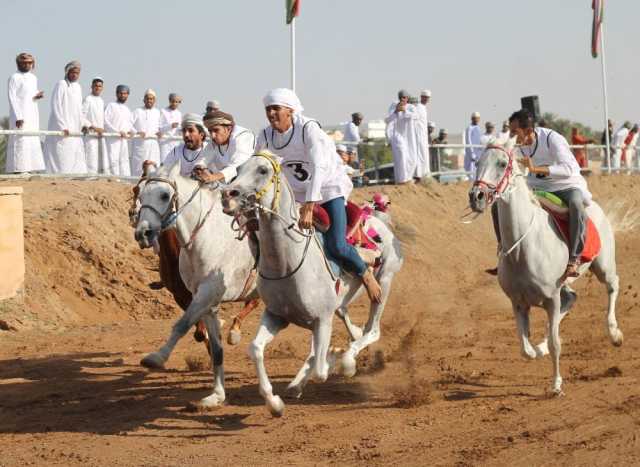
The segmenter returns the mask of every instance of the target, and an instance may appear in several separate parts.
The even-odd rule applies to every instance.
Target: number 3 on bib
[[[293,171],[293,174],[296,179],[301,182],[304,182],[310,178],[309,172],[303,167],[304,163],[297,161],[289,162],[284,165]]]

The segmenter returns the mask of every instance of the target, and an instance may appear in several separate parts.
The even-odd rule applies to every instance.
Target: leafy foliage
[[[0,170],[4,170],[6,160],[7,138],[6,136],[0,136]],[[9,117],[4,117],[0,118],[0,127],[3,129],[9,129]]]
[[[595,131],[590,127],[581,123],[564,118],[562,118],[555,114],[550,112],[544,112],[542,118],[545,127],[552,129],[561,134],[569,141],[571,141],[571,129],[575,127],[579,129],[580,134],[594,140],[599,141],[602,133],[601,131]]]

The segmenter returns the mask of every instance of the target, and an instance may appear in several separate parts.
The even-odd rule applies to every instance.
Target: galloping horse
[[[361,350],[380,338],[380,321],[391,286],[392,278],[402,265],[400,244],[386,225],[374,217],[369,218],[369,225],[375,229],[381,238],[381,265],[376,274],[382,289],[382,302],[372,304],[363,335],[357,337],[343,353],[339,364],[337,352],[329,350],[333,316],[337,309],[341,318],[350,326],[346,306],[362,292],[361,279],[343,273],[338,280],[332,274],[322,247],[312,231],[298,230],[299,215],[292,191],[280,170],[280,166],[273,155],[261,151],[239,168],[237,178],[224,190],[223,201],[225,212],[235,216],[257,211],[259,228],[258,235],[260,250],[258,290],[266,305],[257,334],[250,346],[249,353],[256,366],[260,392],[273,416],[281,416],[284,410],[284,404],[279,396],[274,394],[264,364],[264,348],[289,322],[312,331],[312,344],[310,354],[289,387],[298,398],[311,375],[322,381],[326,380],[332,367],[341,367],[344,376],[353,376],[356,371],[356,357]]]
[[[146,356],[141,362],[145,367],[162,368],[178,341],[200,318],[204,321],[209,337],[214,376],[214,392],[200,402],[204,406],[218,406],[225,400],[224,382],[223,351],[219,335],[219,324],[216,316],[220,302],[243,301],[257,297],[256,284],[251,275],[255,262],[248,239],[238,242],[228,217],[223,215],[219,189],[208,189],[195,181],[181,176],[179,163],[169,169],[163,168],[149,176],[141,187],[138,197],[140,203],[135,232],[136,239],[142,248],[150,247],[161,231],[174,223],[180,245],[180,275],[193,296],[184,314],[174,325],[169,339],[159,350]]]
[[[502,244],[499,255],[498,280],[504,292],[511,300],[523,356],[531,360],[545,355],[550,351],[553,361],[553,376],[552,393],[562,395],[562,380],[559,363],[561,350],[559,326],[575,297],[561,281],[568,259],[568,248],[549,213],[543,209],[528,187],[514,155],[515,140],[510,140],[503,145],[499,144],[488,146],[478,163],[476,179],[469,193],[470,208],[479,214],[496,202],[497,206]],[[614,232],[608,219],[598,204],[593,202],[585,209],[600,234],[602,246],[599,255],[590,262],[583,263],[580,267],[580,275],[590,269],[606,287],[608,295],[608,311],[606,317],[606,326],[612,345],[619,346],[623,343],[623,334],[616,321],[615,304],[619,288],[619,280],[616,272]],[[541,306],[546,310],[548,318],[548,337],[535,348],[529,343],[529,311],[532,306]]]

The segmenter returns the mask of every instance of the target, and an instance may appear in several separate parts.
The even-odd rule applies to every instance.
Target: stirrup
[[[579,271],[580,261],[581,260],[577,259],[568,262],[566,269],[562,277],[563,282],[565,279],[569,278],[576,278],[580,276]]]

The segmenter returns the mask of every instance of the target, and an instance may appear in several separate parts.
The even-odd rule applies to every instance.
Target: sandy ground
[[[510,305],[495,280],[482,271],[495,263],[495,245],[487,216],[468,226],[457,221],[466,205],[466,186],[384,187],[391,198],[396,230],[404,244],[406,263],[396,279],[383,321],[383,339],[360,356],[357,376],[349,380],[333,376],[324,384],[310,383],[301,401],[288,399],[284,418],[274,419],[266,412],[246,350],[259,316],[256,312],[245,323],[242,344],[226,348],[227,405],[212,411],[193,410],[191,404],[210,393],[211,371],[187,366],[186,360],[204,360],[207,352],[189,336],[179,343],[164,372],[149,372],[138,365],[141,357],[162,343],[179,312],[166,290],[152,291],[147,284],[158,279],[155,258],[150,250],[139,251],[126,218],[128,187],[115,182],[47,181],[24,182],[27,277],[24,307],[0,303],[0,317],[12,330],[0,332],[0,466],[29,465],[249,465],[268,464],[481,465],[628,465],[640,463],[640,362],[638,358],[640,242],[636,231],[618,233],[617,244],[621,288],[617,316],[626,339],[622,348],[613,348],[606,337],[604,315],[607,294],[591,274],[578,282],[579,302],[562,325],[565,397],[550,398],[551,360],[527,362],[520,357]],[[291,327],[281,333],[265,354],[276,391],[282,394],[308,352],[308,332]],[[637,177],[617,176],[589,179],[593,193],[612,211],[623,202],[636,204],[640,193]],[[542,310],[533,310],[534,340],[541,338],[546,317]],[[364,300],[351,307],[358,323],[367,317]],[[333,344],[345,345],[347,336],[337,320]],[[361,200],[370,197],[372,190],[359,190],[354,196]],[[229,317],[239,307],[227,306],[222,314]]]

